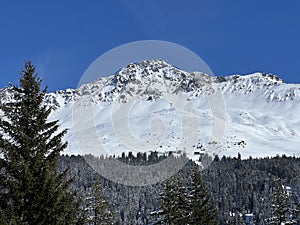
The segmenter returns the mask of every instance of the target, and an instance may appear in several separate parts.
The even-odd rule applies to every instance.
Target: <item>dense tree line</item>
[[[254,224],[269,225],[268,219],[274,215],[272,206],[274,199],[273,191],[277,184],[278,177],[286,188],[290,186],[289,203],[292,208],[299,208],[300,190],[300,159],[295,157],[278,156],[272,158],[252,159],[242,160],[238,158],[220,157],[216,157],[209,167],[201,172],[205,185],[212,195],[212,199],[217,208],[217,221],[219,225],[232,224],[245,224],[246,217],[253,214],[250,219]],[[93,180],[99,178],[104,190],[105,195],[109,201],[110,205],[116,213],[116,217],[120,220],[121,224],[151,224],[156,220],[151,213],[160,210],[159,199],[166,183],[159,183],[155,185],[140,187],[131,187],[112,182],[95,173],[91,167],[85,162],[84,157],[78,156],[63,156],[60,161],[60,167],[65,168],[72,164],[71,172],[76,178],[75,187],[83,193],[93,185]],[[156,152],[153,152],[145,158],[143,153],[139,154],[139,157],[132,154],[124,155],[117,159],[125,162],[142,165],[153,164],[165,159],[169,154],[163,155]],[[197,165],[190,160],[178,174],[178,178],[182,181],[183,186],[187,187],[192,182],[191,175]],[[295,216],[299,219],[299,215]]]
[[[253,212],[254,217],[253,218],[254,224],[268,224],[267,221],[273,212],[272,206],[273,198],[273,190],[277,185],[276,180],[280,179],[283,185],[291,188],[290,198],[295,205],[298,200],[300,195],[299,189],[300,175],[300,159],[293,157],[287,157],[283,155],[282,157],[255,159],[242,160],[238,158],[233,158],[223,157],[221,160],[217,158],[210,166],[210,167],[203,171],[203,177],[213,194],[214,201],[217,205],[219,209],[219,218],[220,224],[238,223],[240,217]]]

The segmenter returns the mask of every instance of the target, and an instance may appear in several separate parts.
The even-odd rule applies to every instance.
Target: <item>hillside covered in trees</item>
[[[211,192],[214,205],[218,208],[217,216],[218,224],[251,224],[251,222],[246,223],[246,221],[253,221],[253,224],[258,224],[265,225],[270,224],[269,219],[273,217],[274,191],[278,185],[276,180],[280,179],[284,188],[288,190],[288,199],[287,204],[290,209],[290,220],[299,218],[300,185],[300,159],[294,157],[279,156],[272,158],[252,159],[242,160],[239,158],[216,157],[209,167],[202,171],[202,176],[205,182],[206,186]],[[161,183],[152,186],[136,187],[125,186],[121,184],[111,182],[93,171],[93,169],[87,164],[82,156],[62,156],[59,164],[61,169],[65,168],[69,166],[71,169],[71,174],[77,178],[73,188],[78,189],[84,196],[92,186],[95,179],[100,179],[105,195],[109,201],[110,206],[116,214],[116,218],[123,224],[151,224],[156,220],[152,213],[161,209],[158,200],[165,184]],[[127,155],[123,154],[118,160],[137,165],[145,165],[157,162],[171,156],[159,156],[157,152],[153,152],[147,157],[139,153],[137,158],[131,154]],[[179,176],[186,187],[191,183],[191,175],[194,169],[197,165],[190,160],[183,169],[179,172]]]

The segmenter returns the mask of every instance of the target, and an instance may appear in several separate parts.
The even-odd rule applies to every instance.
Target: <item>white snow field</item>
[[[64,153],[69,154],[119,155],[123,152],[144,152],[157,151],[163,153],[171,151],[179,153],[185,152],[189,158],[197,160],[201,152],[207,152],[224,156],[236,156],[240,151],[242,158],[272,156],[285,154],[291,156],[300,156],[300,84],[286,84],[278,77],[268,74],[256,73],[244,76],[237,75],[224,77],[212,77],[200,72],[188,73],[177,68],[161,60],[149,60],[128,65],[112,76],[99,78],[99,80],[83,85],[77,89],[70,89],[47,94],[46,103],[54,108],[49,120],[59,120],[62,128],[70,129],[65,138],[70,144]],[[9,89],[2,89],[2,95],[9,100]]]

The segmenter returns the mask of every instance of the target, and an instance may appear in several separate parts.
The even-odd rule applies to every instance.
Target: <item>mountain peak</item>
[[[122,68],[118,73],[114,75],[114,79],[118,85],[118,83],[125,83],[129,81],[139,80],[143,80],[145,79],[149,80],[166,79],[177,79],[181,77],[179,76],[183,74],[185,75],[189,75],[186,72],[179,69],[175,67],[163,60],[143,60],[143,61],[136,63],[132,63]]]
[[[247,75],[217,76],[210,76],[202,72],[195,72],[189,73],[178,68],[170,64],[164,60],[161,59],[157,60],[146,60],[135,63],[131,63],[121,69],[116,73],[107,77],[102,77],[95,81],[81,86],[77,89],[69,89],[47,94],[46,102],[56,109],[64,105],[82,98],[86,99],[86,104],[96,104],[102,102],[128,102],[131,98],[135,97],[146,100],[154,100],[162,97],[166,94],[172,94],[189,93],[190,96],[197,97],[201,95],[209,95],[218,90],[224,94],[245,95],[252,93],[259,93],[268,101],[283,101],[299,99],[300,95],[299,90],[299,85],[295,84],[286,84],[278,77],[272,74],[260,73],[255,73]],[[8,100],[10,95],[6,88],[1,90],[3,100],[5,96]]]
[[[102,77],[92,83],[86,84],[75,90],[71,89],[50,94],[48,94],[47,101],[56,106],[63,105],[84,97],[86,99],[85,104],[96,104],[102,102],[128,102],[131,98],[135,97],[146,100],[154,100],[162,97],[166,94],[172,94],[189,93],[190,96],[197,97],[201,95],[210,95],[219,89],[223,94],[246,95],[259,92],[268,101],[284,101],[298,99],[300,95],[299,92],[299,85],[285,84],[281,79],[274,75],[263,73],[255,73],[247,75],[217,76],[210,76],[202,72],[195,72],[189,73],[185,71],[181,70],[165,61],[161,60],[146,60],[135,63],[131,63],[121,69],[116,73],[107,77]]]

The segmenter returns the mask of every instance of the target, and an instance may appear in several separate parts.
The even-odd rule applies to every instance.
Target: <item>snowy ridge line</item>
[[[300,84],[286,84],[279,78],[271,74],[259,73],[255,73],[243,76],[239,75],[234,75],[225,77],[219,76],[213,77],[200,72],[196,72],[188,73],[177,68],[169,64],[162,60],[147,60],[139,63],[133,63],[128,65],[115,74],[108,77],[101,77],[96,81],[83,85],[77,89],[68,89],[64,91],[59,91],[47,94],[46,98],[46,102],[57,107],[74,101],[83,96],[89,96],[89,102],[86,104],[96,104],[100,102],[114,102],[112,101],[126,102],[133,97],[139,97],[144,99],[153,100],[161,97],[168,93],[177,94],[181,92],[191,93],[191,96],[208,95],[213,93],[212,84],[224,94],[231,93],[238,95],[245,95],[250,94],[259,90],[264,90],[263,94],[266,101],[300,101]]]
[[[235,75],[223,77],[221,76],[212,77],[201,72],[196,72],[188,73],[173,66],[162,60],[146,60],[141,62],[129,64],[113,75],[106,77],[101,77],[96,81],[83,85],[77,89],[72,89],[60,90],[53,93],[47,93],[45,103],[51,105],[55,110],[67,104],[75,101],[84,96],[89,98],[87,104],[96,104],[100,102],[114,102],[112,101],[126,102],[133,97],[139,97],[144,99],[153,100],[162,97],[165,93],[177,94],[181,92],[191,93],[191,96],[208,95],[213,93],[212,84],[224,94],[246,95],[260,90],[264,90],[263,94],[266,101],[300,101],[300,84],[285,84],[281,79],[274,75],[262,73],[255,73],[247,75]],[[10,88],[4,88],[0,90],[0,98],[5,101],[9,101],[11,93]]]

